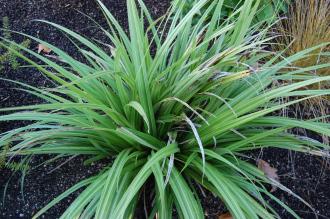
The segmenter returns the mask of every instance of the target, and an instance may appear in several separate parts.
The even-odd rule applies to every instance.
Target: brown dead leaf
[[[37,46],[38,50],[38,53],[43,52],[49,54],[52,50],[46,46],[42,44],[38,44],[38,48]]]
[[[261,159],[260,159],[256,162],[258,162],[258,168],[263,171],[267,178],[273,181],[278,182],[279,182],[279,177],[277,173],[277,169],[272,167],[271,167],[269,163]],[[277,187],[274,185],[272,185],[272,188],[270,192],[274,192],[275,191]]]
[[[229,212],[222,214],[217,218],[220,219],[233,219],[233,218]]]

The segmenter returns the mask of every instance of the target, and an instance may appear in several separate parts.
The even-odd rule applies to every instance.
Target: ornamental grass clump
[[[274,49],[285,50],[286,55],[292,55],[307,48],[313,47],[322,43],[328,43],[330,42],[330,0],[297,0],[292,4],[290,6],[287,14],[287,18],[278,23],[277,31],[280,33],[281,37],[276,38],[278,43]],[[330,62],[330,57],[319,56],[319,51],[329,52],[330,48],[329,44],[326,45],[313,51],[310,56],[303,59],[298,60],[294,63],[296,67],[306,67],[317,64]],[[330,68],[323,68],[310,73],[323,76],[322,75],[326,76],[330,75]],[[317,84],[312,87],[318,88],[323,85]],[[323,86],[330,86],[325,84]]]
[[[99,4],[109,24],[109,30],[99,27],[111,41],[111,52],[107,53],[99,44],[57,24],[41,21],[60,29],[74,42],[78,50],[85,58],[84,62],[76,60],[55,46],[31,36],[31,39],[50,48],[63,63],[59,63],[15,43],[10,42],[31,55],[27,57],[13,51],[16,55],[24,59],[57,84],[55,88],[41,89],[17,82],[28,92],[44,100],[43,104],[0,109],[8,114],[0,116],[0,121],[24,120],[31,121],[31,124],[1,134],[0,147],[11,144],[6,154],[8,160],[15,156],[28,157],[46,154],[68,157],[87,154],[86,163],[97,162],[106,158],[114,158],[111,163],[96,175],[81,181],[53,200],[36,214],[36,218],[77,190],[82,191],[63,214],[61,218],[133,218],[143,187],[147,181],[152,181],[150,190],[153,197],[148,217],[170,219],[174,208],[180,218],[204,218],[203,209],[194,187],[196,183],[220,197],[234,218],[275,218],[277,214],[267,201],[268,197],[281,205],[295,217],[300,217],[268,191],[265,185],[269,184],[288,191],[280,182],[266,176],[262,171],[242,157],[245,151],[274,147],[321,155],[325,154],[328,146],[315,140],[290,134],[287,130],[297,127],[304,128],[323,135],[330,135],[329,125],[315,120],[304,121],[277,116],[273,113],[285,107],[315,96],[329,95],[330,90],[301,90],[300,88],[328,80],[329,76],[303,80],[289,85],[272,87],[273,82],[305,71],[304,67],[295,71],[283,72],[287,65],[305,57],[319,46],[299,52],[282,60],[280,54],[275,55],[263,49],[271,38],[266,38],[267,29],[255,30],[263,24],[250,25],[257,11],[259,1],[247,0],[226,21],[221,21],[219,13],[209,13],[222,10],[223,0],[212,1],[197,23],[192,26],[192,18],[209,1],[201,0],[186,14],[182,15],[183,1],[176,3],[166,16],[154,22],[141,0],[138,8],[134,0],[127,0],[129,27],[128,35],[102,3]],[[297,97],[292,101],[280,105],[277,100],[284,97]],[[325,64],[312,66],[307,69],[319,69]],[[42,66],[36,63],[31,56],[43,62]],[[211,20],[205,24],[205,19],[210,16]],[[150,24],[146,28],[145,19]],[[151,54],[151,47],[156,52]]]
[[[324,46],[317,48],[306,57],[298,60],[292,63],[291,69],[305,68],[310,66],[323,64],[327,65],[330,61],[330,56],[325,56],[319,55],[321,52],[326,53],[330,52],[330,0],[296,0],[290,5],[288,13],[285,14],[286,18],[281,20],[276,26],[278,32],[280,36],[276,38],[276,44],[272,47],[276,51],[285,51],[285,55],[288,56],[323,43]],[[329,113],[330,100],[329,96],[320,96],[308,99],[295,106],[295,114],[310,117],[324,117],[323,122],[329,122],[327,116]],[[330,75],[330,66],[322,68],[309,70],[300,73],[299,76],[303,79]],[[300,89],[330,89],[330,81],[328,80],[310,85]],[[290,83],[293,81],[300,81],[297,74],[296,80],[289,78],[282,83]],[[323,142],[329,142],[328,136],[323,136]]]

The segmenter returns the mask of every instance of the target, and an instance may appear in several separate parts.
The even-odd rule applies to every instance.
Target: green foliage
[[[282,12],[286,12],[287,10],[287,2],[290,0],[261,0],[258,10],[258,11],[255,16],[256,23],[258,21],[266,21],[270,23],[276,19],[276,17],[277,13]],[[223,6],[221,10],[213,11],[213,13],[220,13],[221,17],[225,18],[232,15],[236,10],[239,7],[245,2],[241,0],[224,0],[223,2]],[[183,10],[183,14],[186,14],[199,0],[186,0],[184,4]],[[198,21],[199,17],[203,15],[208,7],[211,3],[212,1],[206,5],[207,6],[202,7],[195,17],[193,19],[193,23],[196,23]],[[173,4],[175,4],[181,0],[173,0]],[[209,19],[211,16],[210,14]]]
[[[267,191],[265,184],[275,184],[286,191],[290,190],[266,177],[264,173],[241,157],[245,151],[273,147],[321,155],[330,147],[315,140],[291,134],[287,131],[293,128],[304,128],[323,135],[330,136],[330,126],[315,120],[306,121],[273,115],[278,110],[314,96],[329,95],[330,90],[301,90],[300,88],[330,79],[330,77],[307,77],[303,80],[286,86],[271,86],[273,82],[289,77],[294,78],[301,72],[330,66],[330,63],[286,72],[290,64],[306,57],[319,46],[308,49],[283,59],[281,53],[275,54],[263,49],[271,39],[266,37],[267,29],[257,31],[252,23],[259,8],[258,1],[246,0],[223,23],[221,15],[212,11],[222,11],[223,1],[198,1],[191,10],[183,14],[184,1],[176,2],[168,15],[157,22],[153,21],[142,0],[137,8],[135,1],[127,0],[129,36],[103,4],[99,3],[110,27],[110,32],[100,27],[112,43],[110,55],[95,42],[59,25],[45,21],[41,21],[61,30],[74,42],[78,50],[85,58],[85,62],[78,61],[59,48],[37,38],[28,36],[33,40],[48,47],[58,56],[58,60],[65,60],[62,65],[16,43],[4,40],[15,47],[3,45],[55,82],[58,86],[51,89],[41,89],[17,82],[28,92],[44,99],[48,103],[2,109],[7,114],[0,116],[0,121],[11,121],[15,120],[32,121],[29,125],[0,134],[0,148],[10,141],[13,145],[6,156],[28,156],[46,154],[66,156],[89,155],[87,162],[96,162],[108,157],[115,157],[114,161],[96,175],[78,183],[53,200],[36,214],[34,218],[41,216],[47,210],[77,190],[84,189],[63,214],[61,218],[134,218],[135,209],[143,186],[149,180],[154,180],[152,210],[149,218],[172,218],[172,208],[176,209],[180,218],[204,218],[203,210],[193,185],[194,181],[222,199],[234,218],[246,219],[259,218],[274,218],[278,215],[264,198],[268,196],[289,211],[294,217],[299,218],[291,209]],[[193,26],[192,18],[207,4],[207,8]],[[43,66],[21,54],[20,49],[43,62]],[[281,104],[278,100],[284,97],[297,97],[294,101]],[[155,49],[155,54],[151,55],[151,48]],[[150,25],[145,29],[146,19]]]
[[[29,165],[23,162],[16,162],[12,161],[8,162],[7,159],[7,155],[10,150],[10,144],[5,144],[0,152],[0,170],[4,168],[10,169],[10,170],[15,172],[18,171],[25,171],[29,169],[30,169]]]
[[[0,169],[4,167],[6,162],[6,156],[9,151],[9,145],[7,144],[8,145],[4,145],[3,148],[0,153]]]
[[[0,47],[0,70],[2,70],[4,64],[8,64],[15,70],[17,70],[20,65],[20,64],[15,54],[9,50],[5,49],[2,49],[5,47]],[[11,40],[11,33],[9,30],[10,28],[9,21],[8,17],[3,17],[2,22],[3,26],[2,31],[2,37],[7,40]],[[26,48],[28,48],[30,44],[30,40],[29,39],[25,39],[20,45]],[[6,42],[7,41],[2,41],[2,43],[7,44]],[[13,45],[8,44],[11,47],[13,47]],[[16,50],[18,49],[16,48],[12,48]]]

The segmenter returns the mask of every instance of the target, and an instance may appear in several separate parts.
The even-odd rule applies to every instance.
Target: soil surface
[[[15,218],[30,218],[39,209],[45,205],[55,197],[77,182],[98,172],[105,164],[97,164],[87,167],[82,165],[83,157],[77,157],[68,161],[63,159],[57,161],[49,165],[42,164],[48,157],[33,158],[31,166],[35,166],[25,178],[24,182],[23,193],[21,191],[20,173],[14,174],[6,169],[0,169],[0,198],[5,200],[0,203],[0,218],[6,219]],[[94,0],[0,0],[0,18],[5,16],[9,17],[11,29],[33,35],[52,43],[64,49],[76,57],[74,47],[65,36],[47,25],[31,20],[38,19],[43,19],[60,24],[80,33],[99,40],[105,40],[104,36],[96,28],[94,23],[80,13],[85,14],[96,20],[102,25],[106,23],[100,10]],[[320,218],[330,218],[330,168],[324,160],[304,154],[271,149],[251,155],[254,159],[262,158],[278,169],[282,183],[305,200],[313,207],[314,211],[288,193],[277,190],[274,194],[287,204],[303,218],[316,218],[316,214]],[[14,89],[16,85],[0,80],[0,108],[11,106],[25,105],[40,102],[37,98]],[[0,72],[0,77],[19,81],[39,87],[53,86],[49,80],[33,69],[25,68],[13,71],[9,66],[5,66],[4,70]],[[207,218],[215,218],[226,210],[218,199],[203,190],[200,194]],[[102,0],[123,26],[127,29],[126,0]],[[169,1],[161,1],[145,0],[146,4],[154,16],[162,16],[169,6]],[[76,193],[48,211],[42,218],[58,218],[68,205],[74,200]],[[22,125],[22,122],[0,123],[0,133]],[[282,218],[290,218],[289,214],[279,206],[273,205]],[[19,36],[13,36],[13,40],[20,42],[23,38]],[[31,48],[38,46],[32,43]],[[3,198],[3,192],[6,187],[6,192]]]

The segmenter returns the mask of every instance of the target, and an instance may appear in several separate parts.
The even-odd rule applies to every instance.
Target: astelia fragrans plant
[[[244,151],[274,147],[322,155],[328,146],[314,140],[293,135],[285,131],[298,126],[324,135],[330,135],[329,125],[316,121],[304,121],[271,115],[282,108],[311,97],[330,94],[330,90],[300,90],[299,88],[330,79],[326,77],[310,78],[287,86],[271,87],[272,82],[304,71],[304,68],[295,71],[283,72],[289,64],[309,55],[315,48],[308,49],[283,59],[280,53],[274,55],[264,49],[270,39],[266,35],[267,29],[255,31],[264,24],[250,25],[257,11],[259,1],[247,0],[225,21],[221,20],[220,13],[210,13],[214,11],[221,11],[223,0],[212,1],[205,12],[193,26],[192,21],[197,12],[210,1],[200,0],[186,15],[182,14],[183,2],[177,2],[166,16],[154,22],[141,0],[137,8],[135,0],[127,0],[129,27],[129,36],[102,3],[99,4],[109,24],[109,30],[99,27],[111,41],[111,54],[104,51],[100,45],[62,26],[46,21],[42,21],[57,28],[70,37],[85,58],[85,62],[76,60],[57,47],[31,36],[31,39],[50,48],[63,63],[57,63],[46,57],[12,42],[16,46],[45,64],[40,66],[33,59],[14,52],[56,83],[56,88],[38,88],[17,82],[28,91],[47,102],[43,104],[2,109],[8,114],[0,116],[0,121],[23,120],[31,121],[31,124],[1,134],[0,146],[12,144],[7,154],[8,159],[18,155],[28,157],[44,154],[58,155],[64,157],[88,155],[87,163],[113,157],[114,161],[96,175],[79,182],[49,203],[34,216],[36,218],[77,190],[83,190],[63,214],[61,218],[133,218],[142,187],[150,180],[154,182],[152,208],[149,212],[149,218],[172,218],[174,207],[180,218],[205,218],[194,186],[195,182],[220,197],[234,218],[275,218],[277,214],[264,198],[268,196],[281,205],[294,216],[299,217],[265,188],[264,184],[276,184],[283,189],[287,189],[277,182],[267,178],[261,170],[240,157]],[[276,99],[291,96],[299,98],[281,105]],[[316,65],[308,68],[318,68],[325,67]],[[206,24],[205,19],[210,16],[211,20]],[[151,55],[151,48],[155,48],[155,53]],[[146,19],[150,25],[145,27]]]

